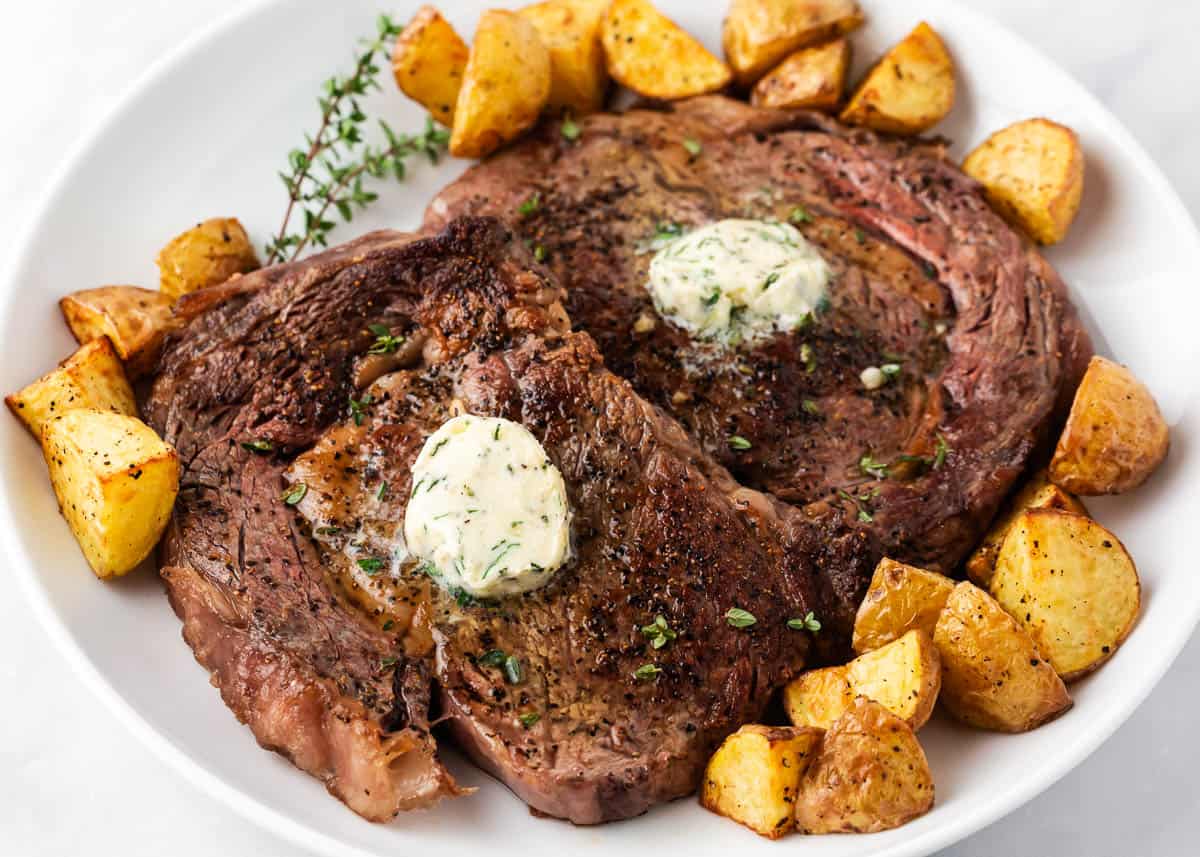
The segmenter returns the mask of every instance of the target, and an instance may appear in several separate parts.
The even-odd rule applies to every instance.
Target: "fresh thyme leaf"
[[[253,440],[255,441],[242,442],[241,447],[246,450],[254,453],[263,454],[271,452],[274,448],[273,443],[267,440]]]
[[[398,663],[398,659],[396,657],[388,656],[380,659],[380,670],[385,671],[394,667]]]
[[[932,468],[935,470],[939,469],[945,462],[948,454],[951,450],[945,438],[939,433],[936,436],[937,443]]]
[[[308,487],[306,483],[302,482],[297,482],[284,492],[281,498],[286,505],[294,506],[300,503],[307,493]]]
[[[883,375],[890,380],[898,376],[901,372],[901,367],[897,362],[881,364],[879,368]]]
[[[378,324],[372,324],[367,326],[367,330],[376,337],[374,342],[368,349],[368,353],[378,355],[395,353],[406,340],[405,336],[394,336],[386,325]]]
[[[803,618],[794,618],[787,621],[788,628],[795,630],[806,630],[815,633],[821,630],[821,623],[810,610]]]
[[[537,211],[540,205],[540,193],[535,192],[518,206],[517,211],[520,216],[527,217]]]
[[[376,557],[366,557],[357,560],[357,565],[369,576],[375,576],[383,569],[385,562],[382,558]]]
[[[523,670],[520,660],[514,655],[510,655],[503,661],[503,669],[506,681],[511,684],[520,684],[523,679]]]
[[[560,128],[561,133],[564,139],[573,142],[577,140],[581,134],[581,130],[578,124],[568,115],[562,121]]]
[[[540,720],[541,716],[538,712],[527,712],[518,717],[519,722],[526,728],[530,728]]]
[[[389,486],[387,482],[385,481],[380,484],[380,485],[376,495],[377,500],[382,501],[384,500],[387,494]]]
[[[888,465],[875,459],[870,453],[863,455],[859,461],[859,467],[862,472],[878,479],[884,479],[888,478]]]
[[[734,450],[743,451],[748,450],[752,447],[752,443],[744,437],[739,435],[734,435],[729,437],[728,442],[729,446]]]
[[[725,618],[728,624],[732,627],[740,629],[749,627],[756,624],[757,620],[755,616],[742,608],[734,607],[728,610],[725,614]]]
[[[653,623],[641,627],[641,633],[650,639],[652,647],[657,650],[662,648],[677,638],[677,633],[669,627],[666,618],[661,614],[657,614]]]
[[[365,394],[360,400],[356,400],[351,396],[349,399],[349,410],[353,421],[356,426],[361,426],[366,416],[366,406],[374,402],[374,397],[370,394]]]
[[[807,413],[814,416],[820,416],[822,412],[818,404],[814,400],[808,399],[804,399],[802,402],[802,408]]]
[[[506,652],[497,649],[488,651],[478,659],[477,663],[484,666],[495,667],[502,667],[507,657]]]
[[[680,237],[683,232],[683,227],[678,223],[667,221],[661,221],[656,224],[656,230],[654,236],[654,241],[665,241]]]
[[[540,244],[536,244],[533,249],[533,254],[536,261],[540,263],[545,261],[548,254],[546,248]]]
[[[855,239],[859,245],[865,244],[866,240],[866,236],[864,232],[860,229],[855,229],[853,234]]]
[[[715,289],[711,294],[701,299],[701,301],[704,306],[709,307],[713,306],[720,300],[721,292],[719,289]]]
[[[796,206],[790,213],[788,218],[789,222],[797,225],[812,222],[813,218],[811,214],[802,206]]]
[[[394,620],[389,619],[384,622],[382,629],[384,632],[389,631],[393,628],[395,624]]]
[[[810,374],[814,372],[817,364],[815,351],[809,343],[804,343],[801,346],[799,357],[805,366],[806,373]]]
[[[694,157],[700,155],[702,151],[702,146],[700,142],[693,138],[684,138],[683,145],[684,147],[690,155]]]
[[[652,680],[662,673],[662,669],[658,666],[652,663],[648,663],[640,666],[633,672],[633,676],[640,682],[644,682]]]
[[[837,493],[842,498],[850,501],[856,507],[858,520],[867,523],[873,522],[874,519],[872,514],[865,504],[868,499],[875,494],[866,495],[862,498],[857,498],[844,490],[839,489]]]

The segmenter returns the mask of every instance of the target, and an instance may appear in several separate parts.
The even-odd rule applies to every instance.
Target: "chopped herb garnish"
[[[548,255],[546,248],[540,244],[536,244],[533,249],[533,254],[536,261],[540,263],[545,261]]]
[[[537,211],[540,205],[540,192],[535,192],[518,206],[517,211],[522,217],[526,217]]]
[[[633,676],[639,681],[644,682],[652,680],[662,673],[662,669],[658,666],[652,663],[648,663],[640,666],[633,672]]]
[[[349,407],[351,416],[355,425],[358,426],[362,425],[366,414],[365,410],[367,406],[374,402],[374,397],[370,394],[365,394],[360,400],[356,400],[352,397],[349,398]]]
[[[507,658],[506,652],[497,649],[489,651],[480,657],[477,662],[479,665],[493,667],[502,667]]]
[[[694,157],[699,155],[702,151],[702,146],[699,141],[689,137],[684,139],[683,144],[684,147],[690,155]]]
[[[503,669],[506,681],[511,684],[520,684],[523,678],[523,671],[520,660],[514,655],[510,655],[503,661]]]
[[[870,511],[865,505],[865,499],[860,499],[856,498],[844,490],[839,489],[838,495],[854,504],[857,510],[857,514],[858,520],[868,523],[872,522],[874,519]],[[873,495],[865,495],[869,497]]]
[[[816,358],[814,348],[808,343],[801,344],[800,355],[800,360],[804,363],[806,372],[810,374],[814,372],[816,367]]]
[[[656,231],[654,237],[654,241],[667,241],[681,236],[683,232],[683,228],[680,224],[668,221],[661,221],[656,224]]]
[[[802,206],[796,206],[790,213],[788,219],[792,224],[800,224],[812,222],[813,218],[811,214]]]
[[[393,628],[395,624],[394,620],[389,619],[384,622],[382,629],[384,632],[389,631]]]
[[[711,294],[701,299],[702,304],[707,307],[713,306],[720,300],[721,292],[719,289],[715,289]]]
[[[804,399],[802,402],[802,408],[807,413],[814,416],[820,416],[822,412],[818,404],[814,400],[808,399]]]
[[[273,443],[267,440],[253,440],[255,441],[242,442],[241,445],[245,450],[259,454],[263,454],[271,452],[274,448]]]
[[[518,717],[519,722],[526,728],[530,728],[540,720],[541,715],[536,712],[527,712]]]
[[[499,551],[486,568],[481,576],[480,580],[486,580],[490,574],[506,556],[514,550],[520,547],[520,543],[515,541],[502,540],[491,548]]]
[[[787,621],[788,628],[795,630],[806,630],[815,633],[821,630],[821,623],[810,610],[803,618],[794,618]]]
[[[855,239],[859,245],[865,244],[866,236],[864,232],[860,229],[855,229],[853,234]]]
[[[937,268],[930,262],[927,261],[922,263],[925,272],[928,278],[933,279],[937,277]]]
[[[376,576],[383,568],[385,563],[383,559],[378,557],[366,557],[357,560],[357,564],[364,572],[370,576]]]
[[[376,337],[374,343],[368,349],[368,354],[390,354],[396,352],[405,341],[405,336],[393,336],[387,326],[380,324],[370,324],[366,329]]]
[[[570,116],[565,116],[562,122],[560,129],[562,136],[567,140],[573,142],[577,140],[581,134],[581,130],[579,126]]]
[[[294,506],[301,502],[307,493],[308,487],[306,483],[302,482],[298,482],[293,485],[283,494],[281,498],[286,505]]]
[[[501,424],[497,423],[494,430],[493,435],[493,440],[499,440],[501,431]]]
[[[396,657],[387,656],[380,659],[380,670],[385,671],[396,666],[398,660]]]
[[[901,366],[897,363],[884,363],[879,368],[880,370],[886,378],[893,379],[901,373]]]
[[[677,633],[669,627],[666,618],[661,614],[657,614],[653,623],[641,627],[641,633],[649,638],[654,649],[660,649],[678,637]]]
[[[441,449],[449,442],[450,438],[444,438],[435,444],[430,453],[430,458],[436,456]]]
[[[869,453],[863,455],[859,461],[859,468],[866,474],[874,477],[878,479],[884,479],[888,478],[888,465],[875,459]]]
[[[762,289],[764,292],[768,289],[780,279],[780,274],[777,272],[773,272],[768,275],[763,284]]]
[[[382,501],[384,500],[387,494],[389,486],[386,481],[381,483],[378,490],[376,494],[377,500]]]
[[[734,607],[728,610],[725,615],[725,619],[730,626],[740,629],[749,627],[755,624],[757,620],[755,616],[742,608]]]
[[[937,443],[932,467],[935,470],[939,469],[945,462],[948,454],[951,450],[944,437],[940,433],[936,435]]]
[[[730,447],[735,450],[742,451],[748,450],[752,447],[752,443],[744,437],[739,435],[734,435],[729,437],[728,442]]]

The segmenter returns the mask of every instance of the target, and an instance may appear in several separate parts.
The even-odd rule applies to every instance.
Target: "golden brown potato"
[[[832,111],[839,105],[844,91],[846,74],[850,58],[850,44],[844,37],[820,46],[803,49],[793,54],[757,83],[752,91],[751,102],[757,106],[777,108],[799,108]]]
[[[399,89],[428,110],[435,120],[448,127],[452,128],[457,98],[462,85],[469,54],[468,47],[449,22],[433,6],[425,5],[419,9],[396,39],[392,59],[393,74]]]
[[[739,85],[748,87],[798,49],[820,43],[848,33],[860,26],[864,19],[857,0],[733,0],[723,26],[723,45],[726,58],[733,70]]]
[[[59,300],[59,305],[65,320],[76,339],[81,344],[105,337],[109,339],[124,365],[127,376],[134,380],[149,373],[157,362],[166,333],[177,325],[172,312],[173,300],[163,293],[133,286],[106,286],[75,292]]]
[[[855,91],[840,116],[843,122],[889,133],[909,135],[926,131],[947,115],[953,107],[955,96],[955,75],[953,62],[940,37],[927,23],[921,22],[907,37],[891,49],[871,70]]]
[[[856,616],[853,632],[853,648],[860,654],[880,647],[917,628],[932,636],[939,613],[954,587],[954,582],[945,576],[883,558],[878,564],[869,587]]]
[[[552,110],[579,116],[602,110],[609,83],[606,61],[600,37],[601,26],[609,0],[547,0],[524,8],[519,13],[533,23],[549,52],[551,65],[551,86],[547,106]]]
[[[951,714],[968,725],[1005,732],[1026,732],[1060,715],[1071,707],[1072,701],[1063,682],[1048,662],[1043,659],[1031,637],[993,598],[970,582],[963,582],[957,585],[946,602],[935,629],[934,640],[941,659],[942,671],[941,701]]]
[[[1029,510],[1018,516],[1002,546],[991,585],[992,596],[1026,629],[1042,654],[1066,682],[1087,674],[1109,659],[1131,631],[1140,610],[1140,586],[1135,564],[1117,537],[1090,518],[1052,509]]]
[[[33,435],[40,439],[43,425],[50,420],[73,409],[81,408],[110,411],[131,416],[138,414],[134,394],[111,342],[103,337],[85,344],[53,370],[16,393],[8,395],[5,400],[12,413],[23,421]]]
[[[213,218],[202,222],[171,240],[158,254],[157,263],[160,270],[160,290],[173,299],[202,288],[223,283],[234,275],[246,273],[260,267],[256,253],[243,227],[236,218]]]
[[[695,39],[662,14],[647,0],[613,0],[603,21],[601,35],[609,72],[614,79],[640,95],[663,99],[678,99],[723,89],[730,82],[731,72],[724,62],[711,54]]]
[[[989,200],[1001,215],[1043,245],[1056,244],[1064,238],[1078,211],[1084,186],[1085,160],[1078,138],[1072,129],[1042,118],[1018,122],[994,134],[965,158],[962,170],[982,184]]]
[[[42,432],[43,450],[59,505],[96,576],[102,579],[127,573],[147,557],[156,544],[170,516],[178,489],[179,467],[177,452],[137,418],[105,411],[80,409],[70,411],[45,423]]]
[[[1002,543],[1016,517],[1026,509],[1051,508],[1082,515],[1087,515],[1087,509],[1078,499],[1058,486],[1049,482],[1046,471],[1042,470],[1032,476],[1002,508],[982,541],[965,564],[968,577],[981,588],[989,588],[997,557]]]
[[[731,819],[768,838],[775,839],[790,831],[794,825],[793,806],[801,778],[819,749],[823,732],[818,729],[746,725],[727,738],[708,763],[701,792],[701,804],[710,811]]]
[[[1153,473],[1166,457],[1169,446],[1169,429],[1151,393],[1128,369],[1102,357],[1094,356],[1075,395],[1067,422],[1057,444],[1049,469],[1050,481],[1071,492],[1085,496],[1120,493],[1137,487]]]
[[[458,98],[449,148],[454,157],[481,158],[518,137],[536,122],[549,97],[551,85],[550,55],[531,22],[518,14],[500,10],[488,10],[479,20]]]
[[[877,703],[861,697],[826,733],[816,757],[801,780],[795,811],[797,828],[804,833],[876,832],[897,827],[927,812],[934,804],[934,783],[924,752],[908,724]]]
[[[859,656],[845,665],[810,671],[786,685],[783,695],[784,706],[793,724],[827,729],[852,706],[856,697],[866,697],[879,703],[904,720],[915,730],[920,729],[931,716],[941,684],[939,656],[928,633],[915,629],[883,647]]]

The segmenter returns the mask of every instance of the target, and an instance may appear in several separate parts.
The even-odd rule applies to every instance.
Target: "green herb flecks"
[[[699,156],[702,151],[702,146],[700,142],[693,138],[688,137],[684,139],[682,144],[688,153],[693,157]]]
[[[241,447],[246,450],[258,454],[266,454],[274,451],[274,444],[270,441],[261,439],[241,443]]]
[[[349,410],[351,418],[356,426],[361,426],[366,416],[366,407],[374,402],[374,397],[369,393],[363,395],[362,399],[356,400],[351,396],[349,399]]]
[[[817,402],[811,399],[804,399],[802,402],[802,407],[805,412],[813,416],[821,416],[822,412]]]
[[[878,461],[869,453],[863,455],[859,461],[859,467],[862,472],[877,479],[887,479],[889,474],[889,467],[886,463]]]
[[[406,340],[405,336],[394,336],[386,325],[378,324],[369,324],[366,329],[377,338],[368,349],[369,354],[378,355],[395,353]]]
[[[376,499],[381,502],[385,500],[388,492],[389,486],[388,482],[385,481],[380,484],[376,494]]]
[[[641,633],[649,638],[651,644],[654,649],[661,649],[677,638],[677,633],[669,627],[666,618],[661,614],[657,614],[653,623],[641,627]]]
[[[526,730],[534,725],[541,719],[541,715],[536,712],[528,712],[519,715],[518,720]]]
[[[540,244],[536,244],[533,248],[533,255],[535,260],[540,263],[545,262],[548,256],[548,252],[544,245]]]
[[[648,663],[640,666],[633,672],[633,676],[640,682],[645,682],[653,680],[663,672],[662,668],[652,663]]]
[[[523,217],[528,217],[537,211],[540,205],[540,193],[535,192],[519,205],[516,212]]]
[[[792,618],[787,621],[788,628],[795,630],[803,630],[815,633],[821,631],[821,623],[810,610],[803,618]]]
[[[800,350],[800,358],[805,367],[806,373],[810,374],[814,372],[817,366],[817,362],[814,348],[808,343],[802,343]]]
[[[523,670],[521,662],[515,655],[510,655],[503,661],[503,670],[506,681],[510,684],[516,685],[521,683],[523,679]]]
[[[480,665],[490,667],[502,667],[508,655],[503,651],[496,649],[487,652],[478,658],[477,663]]]
[[[813,218],[811,214],[802,206],[796,206],[790,213],[788,217],[789,222],[793,224],[798,225],[812,222]]]
[[[752,448],[752,443],[745,437],[738,435],[733,435],[728,438],[728,443],[731,448],[738,451],[744,451]]]
[[[398,658],[390,656],[387,656],[380,659],[380,671],[384,672],[395,667],[398,662]]]
[[[560,132],[563,138],[571,142],[577,141],[581,134],[581,128],[568,114],[562,121],[560,128]]]
[[[951,450],[945,438],[939,433],[936,436],[936,444],[935,453],[932,466],[934,470],[940,469],[944,464],[948,455]]]
[[[866,234],[860,229],[855,229],[853,233],[855,239],[858,244],[861,245],[865,244],[866,240]]]
[[[493,570],[495,570],[502,560],[515,550],[520,547],[520,542],[508,540],[502,540],[491,548],[497,552],[488,565],[481,576],[480,580],[486,580]],[[502,572],[507,569],[502,569],[501,574]]]
[[[302,482],[297,482],[289,487],[283,494],[281,498],[285,505],[294,506],[300,503],[304,498],[308,491],[308,487],[306,483]]]
[[[385,564],[385,560],[379,557],[365,557],[357,560],[356,563],[368,576],[376,576],[381,572]]]
[[[855,497],[848,492],[839,488],[838,495],[844,499],[848,500],[855,505],[857,512],[857,516],[859,521],[867,523],[873,522],[874,518],[871,510],[866,504],[870,495],[864,495],[864,498]]]
[[[743,629],[754,625],[757,621],[756,617],[749,612],[741,608],[733,607],[726,612],[724,617],[729,625],[734,628]]]

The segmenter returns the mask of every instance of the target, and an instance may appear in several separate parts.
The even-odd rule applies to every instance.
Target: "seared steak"
[[[1058,276],[1033,247],[992,212],[975,183],[948,163],[938,143],[889,141],[812,114],[764,110],[714,95],[656,110],[588,117],[577,140],[565,139],[557,122],[547,122],[534,136],[469,171],[430,204],[426,224],[433,228],[462,214],[492,214],[509,219],[567,289],[567,311],[576,327],[593,335],[609,368],[632,382],[639,393],[677,417],[696,441],[745,485],[766,490],[822,519],[834,512],[867,524],[889,556],[948,571],[974,543],[1052,422],[1058,403],[1069,401],[1091,350]],[[653,236],[730,217],[791,221],[818,247],[834,270],[830,308],[805,329],[732,350],[690,339],[686,331],[657,316],[646,288]],[[881,389],[865,390],[861,370],[898,363],[900,375]],[[830,567],[843,586],[838,595],[853,602],[867,583]],[[749,448],[730,447],[731,435],[749,439]]]

